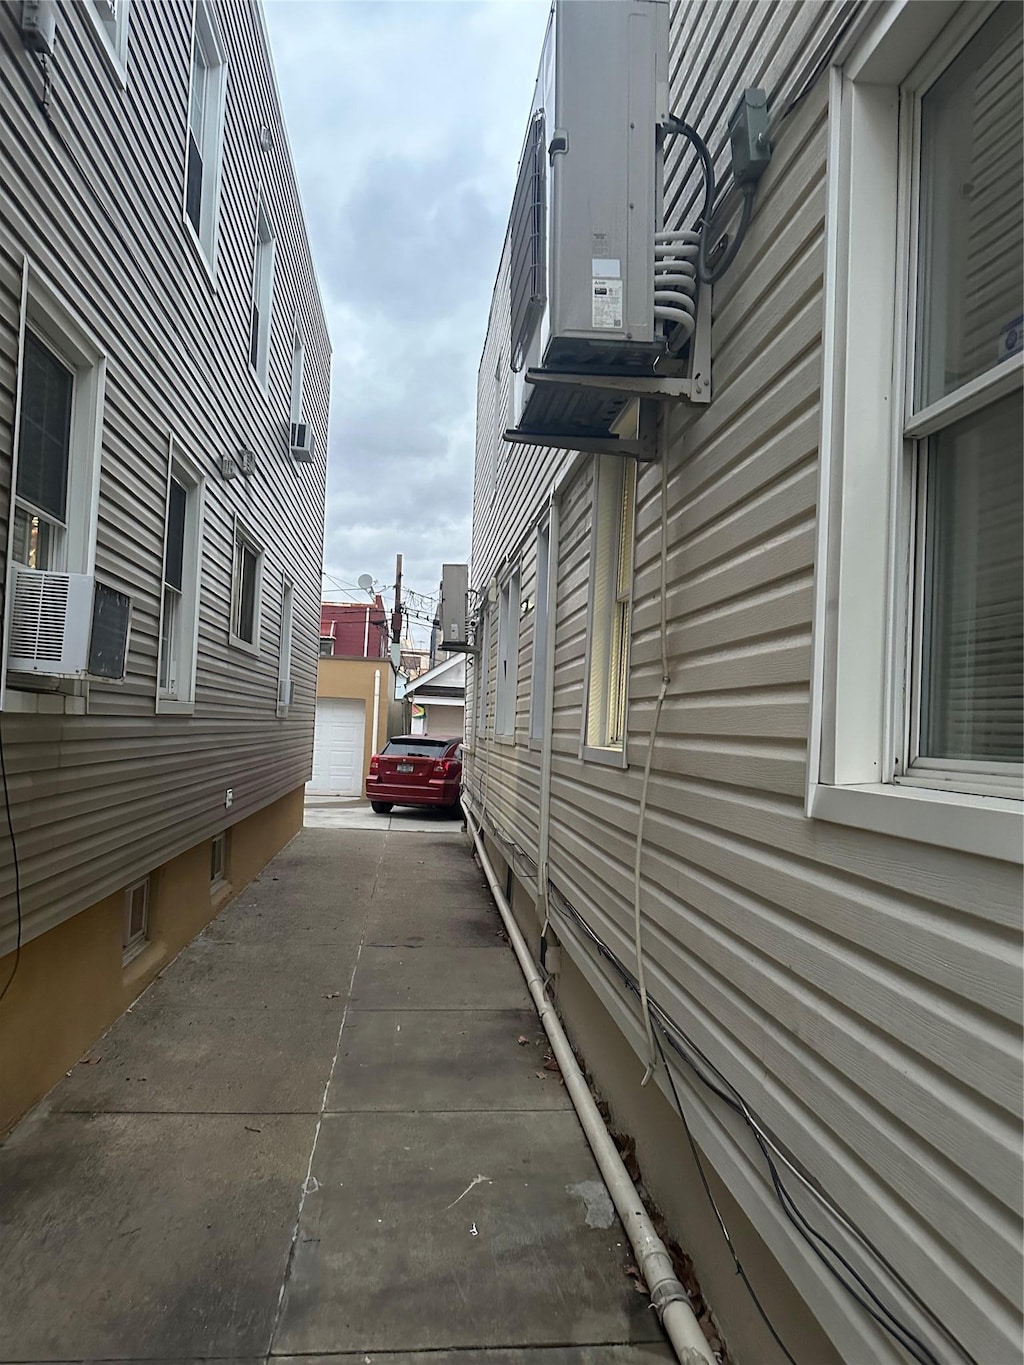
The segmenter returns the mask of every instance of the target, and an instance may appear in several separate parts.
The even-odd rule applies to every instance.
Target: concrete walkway
[[[0,1361],[236,1361],[373,1362],[377,1365],[661,1365],[671,1359],[654,1316],[626,1273],[632,1257],[559,1079],[542,1065],[547,1044],[458,822],[381,820],[365,810],[352,828],[308,828],[172,965],[0,1148]]]

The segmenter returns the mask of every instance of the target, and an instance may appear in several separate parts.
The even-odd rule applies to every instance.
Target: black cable
[[[698,278],[702,283],[713,284],[720,280],[731,266],[742,244],[752,217],[755,189],[753,185],[743,187],[743,205],[739,225],[723,257],[713,266],[708,265],[707,257],[716,197],[716,185],[713,161],[706,143],[694,127],[683,120],[672,116],[664,123],[667,130],[684,136],[695,150],[701,162],[705,189],[704,203],[698,223],[699,229],[698,256],[696,266]]]
[[[2,729],[2,712],[0,712],[0,777],[3,789],[7,824],[13,861],[17,926],[16,946],[14,963],[9,977],[0,993],[0,1003],[5,998],[11,987],[19,969],[22,951],[23,921],[20,870],[11,806]],[[7,590],[6,580],[0,593],[0,660],[3,656]]]
[[[758,1312],[776,1343],[790,1365],[798,1365],[795,1359],[784,1343],[756,1293],[742,1265],[728,1229],[711,1189],[700,1154],[681,1103],[672,1073],[668,1067],[661,1041],[661,1025],[654,1032],[655,1041],[671,1090],[674,1102],[688,1140],[701,1181],[727,1246],[733,1259],[736,1271],[743,1281]]]

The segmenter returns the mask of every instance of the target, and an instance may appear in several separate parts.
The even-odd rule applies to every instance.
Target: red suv
[[[392,737],[380,753],[371,758],[365,784],[366,794],[375,813],[386,814],[396,805],[442,808],[453,815],[458,814],[462,771],[462,738],[433,738],[424,734]]]

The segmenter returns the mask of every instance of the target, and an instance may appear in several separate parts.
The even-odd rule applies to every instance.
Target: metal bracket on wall
[[[510,444],[527,445],[597,454],[606,454],[635,458],[642,462],[651,462],[657,459],[657,403],[645,400],[631,391],[631,396],[638,399],[637,430],[635,436],[623,437],[594,433],[574,432],[554,433],[550,432],[536,433],[507,429],[503,432],[503,439]],[[608,392],[608,385],[602,384],[597,386]]]

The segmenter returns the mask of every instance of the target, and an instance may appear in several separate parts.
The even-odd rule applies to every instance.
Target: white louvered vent
[[[12,568],[13,592],[9,629],[8,667],[11,671],[56,676],[82,676],[87,670],[94,584],[93,576],[31,570],[16,566]]]

